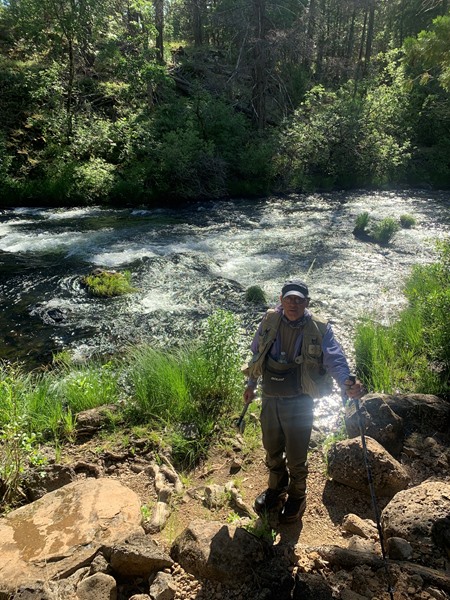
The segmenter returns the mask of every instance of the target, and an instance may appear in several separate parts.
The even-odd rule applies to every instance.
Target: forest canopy
[[[94,0],[0,0],[0,204],[6,206],[25,204],[158,204],[165,202],[365,186],[406,185],[448,188],[450,184],[450,14],[447,0]]]

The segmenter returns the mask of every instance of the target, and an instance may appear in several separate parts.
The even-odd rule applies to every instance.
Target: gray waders
[[[262,440],[266,453],[266,465],[269,470],[269,489],[287,489],[289,496],[296,499],[302,498],[306,492],[306,481],[308,473],[307,456],[313,421],[313,414],[314,402],[310,396],[302,394],[295,396],[266,396],[263,391],[261,415]]]

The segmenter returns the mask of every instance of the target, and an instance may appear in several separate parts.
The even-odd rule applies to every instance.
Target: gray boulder
[[[413,432],[419,432],[425,435],[433,435],[437,432],[448,433],[450,426],[450,403],[439,397],[427,394],[395,394],[397,395],[388,396],[386,400],[392,410],[403,419],[403,425],[407,436]]]
[[[335,481],[367,494],[370,492],[361,439],[354,438],[338,442],[330,447],[327,457],[329,476]],[[391,498],[398,492],[406,488],[410,479],[402,465],[396,460],[376,441],[369,437],[366,437],[367,456],[372,475],[375,493],[379,496]]]
[[[125,541],[113,546],[110,550],[106,549],[105,552],[110,554],[110,564],[114,572],[125,578],[129,578],[138,577],[147,578],[153,573],[173,565],[173,561],[150,537],[143,534],[137,534],[128,537]]]
[[[76,474],[73,467],[57,464],[52,464],[30,470],[25,479],[23,486],[28,499],[32,502],[40,498],[46,494],[62,487],[76,480]]]
[[[77,594],[78,600],[117,600],[117,588],[115,579],[109,575],[102,573],[97,573],[82,580],[77,587]]]
[[[395,457],[399,457],[402,450],[404,437],[403,420],[399,415],[394,412],[388,402],[389,396],[381,394],[368,394],[359,401],[359,411],[363,428],[364,434],[374,439],[378,442],[391,454]],[[360,436],[360,429],[358,413],[353,402],[351,402],[346,405],[345,422],[348,436],[352,438]]]
[[[450,482],[427,481],[415,487],[399,492],[382,511],[381,522],[384,538],[401,537],[408,541],[414,549],[420,552],[435,548],[443,555],[447,555],[450,549]]]
[[[150,597],[154,600],[174,600],[177,590],[177,586],[174,582],[173,578],[170,574],[163,572],[158,572],[155,577],[151,583],[150,588]]]
[[[231,584],[242,583],[251,578],[256,566],[266,558],[270,550],[269,545],[261,539],[256,538],[244,529],[230,525],[225,525],[219,522],[207,522],[195,519],[175,540],[171,549],[171,557],[187,571],[198,577]]]

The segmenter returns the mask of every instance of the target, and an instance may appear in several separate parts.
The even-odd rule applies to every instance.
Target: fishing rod
[[[306,281],[313,268],[314,264],[316,260],[316,258],[314,258],[306,274]]]
[[[352,398],[357,416],[363,451],[363,455],[371,498],[373,507],[380,544],[382,556],[388,584],[388,591],[391,600],[394,600],[394,589],[391,582],[391,575],[389,570],[389,566],[384,544],[380,518],[380,513],[374,487],[372,472],[369,462],[363,421],[358,398]],[[350,375],[348,379],[354,384],[356,381],[356,375]]]

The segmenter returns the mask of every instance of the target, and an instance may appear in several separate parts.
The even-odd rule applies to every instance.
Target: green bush
[[[245,297],[246,301],[252,303],[258,304],[262,304],[267,302],[266,294],[265,293],[260,286],[256,285],[250,287],[246,290]]]
[[[118,375],[115,365],[111,362],[102,364],[93,360],[85,365],[63,364],[53,375],[52,390],[62,406],[73,414],[107,404],[115,404],[119,398]]]
[[[73,197],[82,200],[84,205],[95,202],[105,197],[108,197],[114,185],[114,176],[115,166],[106,161],[98,156],[97,158],[92,158],[88,161],[75,166],[73,176]]]
[[[346,187],[371,184],[378,185],[402,178],[410,156],[409,133],[404,123],[408,105],[408,96],[405,90],[403,73],[394,57],[389,55],[384,58],[386,66],[379,76],[379,80],[367,80],[361,86],[351,80],[336,91],[327,90],[321,85],[313,87],[305,96],[304,101],[285,122],[279,133],[278,149],[274,159],[275,175],[286,189],[307,189],[319,186],[328,188],[339,185]]]
[[[371,235],[375,241],[381,244],[388,244],[392,240],[396,233],[399,229],[399,225],[393,218],[387,217],[372,227]]]
[[[369,214],[368,212],[364,212],[357,216],[354,229],[353,228],[353,233],[356,235],[366,233],[369,221]]]
[[[219,310],[209,318],[199,344],[175,350],[162,350],[143,346],[132,351],[129,362],[129,377],[132,387],[134,400],[127,409],[128,418],[133,422],[149,422],[160,428],[164,427],[179,462],[191,464],[202,455],[209,444],[214,432],[219,430],[221,421],[240,401],[242,378],[240,369],[241,359],[239,349],[239,329],[234,315]]]
[[[413,216],[406,214],[400,216],[400,226],[405,229],[409,229],[414,227],[416,224],[416,220]]]
[[[113,271],[98,271],[100,272],[95,272],[82,278],[82,283],[93,296],[102,297],[113,297],[133,292],[137,290],[131,284],[131,274],[128,270],[121,273]]]

